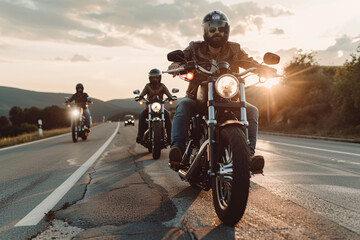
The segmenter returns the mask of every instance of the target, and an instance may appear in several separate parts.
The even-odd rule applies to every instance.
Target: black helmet
[[[226,15],[220,11],[212,11],[205,16],[202,23],[204,40],[211,46],[215,48],[219,48],[223,46],[228,40],[230,32],[230,27],[228,19]],[[211,38],[209,36],[209,32],[213,32],[212,33],[216,32],[216,28],[217,26],[219,32],[224,32],[224,36],[221,41],[215,41]]]
[[[76,90],[78,93],[78,89],[81,88],[82,89],[81,92],[83,92],[84,88],[83,84],[79,83],[76,85]]]
[[[161,73],[159,69],[153,68],[155,69],[150,70],[149,75],[149,79],[150,83],[156,85],[160,83],[161,81]]]

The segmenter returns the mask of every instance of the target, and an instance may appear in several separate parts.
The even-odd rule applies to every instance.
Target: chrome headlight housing
[[[234,97],[239,91],[239,83],[236,77],[232,75],[228,74],[224,74],[218,78],[215,84],[215,89],[216,91],[221,97],[229,99]]]
[[[151,103],[151,108],[153,112],[157,113],[160,112],[161,108],[161,104],[157,102],[156,102],[152,104]]]

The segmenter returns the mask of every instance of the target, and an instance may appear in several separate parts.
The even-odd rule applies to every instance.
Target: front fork
[[[208,84],[208,114],[209,118],[207,122],[208,126],[209,141],[208,150],[208,157],[210,166],[211,176],[215,176],[215,170],[216,172],[215,165],[214,153],[215,143],[215,127],[217,123],[216,119],[215,118],[215,109],[214,105],[213,88],[214,83],[211,80]]]
[[[244,131],[245,135],[248,145],[250,144],[248,133],[248,128],[249,124],[247,120],[246,110],[246,106],[245,89],[245,83],[244,79],[240,79],[240,100],[241,104],[240,113],[240,121],[244,126]]]
[[[209,139],[208,152],[208,157],[210,164],[211,176],[215,176],[216,171],[215,164],[214,153],[216,140],[215,142],[215,130],[217,122],[215,118],[215,113],[213,87],[214,83],[213,81],[209,81],[208,86],[208,114],[209,118],[207,122],[208,126]],[[247,120],[246,109],[245,87],[245,83],[243,79],[241,79],[240,86],[240,93],[241,99],[240,97],[241,106],[240,111],[241,115],[240,120],[244,127],[244,131],[247,141],[248,145],[250,142],[249,143],[248,130],[248,126],[249,124]]]
[[[151,142],[153,138],[151,129],[151,125],[153,120],[151,112],[151,105],[149,105],[148,108],[148,120],[147,118],[148,126],[149,135]],[[165,124],[165,111],[164,104],[160,105],[162,106],[162,110],[160,111],[162,111],[161,118],[162,127],[164,128]],[[163,128],[163,140],[164,138],[164,134],[165,130]]]

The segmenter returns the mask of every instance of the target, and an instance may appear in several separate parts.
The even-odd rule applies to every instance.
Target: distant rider
[[[168,89],[161,81],[161,73],[159,69],[152,69],[149,73],[149,79],[150,83],[146,84],[145,88],[143,90],[140,95],[140,98],[144,98],[145,95],[147,95],[147,98],[151,103],[158,97],[159,100],[163,100],[164,93],[171,101],[172,96]],[[139,121],[138,134],[136,140],[137,143],[142,143],[143,136],[147,128],[146,119],[148,111],[149,110],[145,109],[140,113]],[[170,116],[167,110],[164,108],[165,124],[166,130],[168,138],[168,142],[170,143],[171,135],[171,123]]]
[[[83,84],[79,83],[76,86],[76,93],[72,95],[68,101],[71,102],[75,100],[75,104],[79,107],[81,107],[83,108],[83,112],[86,118],[86,123],[87,131],[90,132],[91,123],[90,118],[90,112],[88,108],[87,109],[86,104],[88,100],[88,94],[86,93],[84,93],[84,88]]]

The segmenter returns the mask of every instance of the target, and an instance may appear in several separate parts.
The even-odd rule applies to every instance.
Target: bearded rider
[[[261,65],[252,58],[242,49],[238,43],[231,42],[227,41],[230,33],[230,27],[228,19],[226,15],[219,11],[212,11],[205,16],[202,23],[204,41],[190,42],[189,46],[183,51],[187,61],[195,60],[197,62],[210,62],[213,58],[217,62],[224,61],[229,62],[232,72],[239,72],[239,67],[246,69],[253,67],[261,69],[253,72],[264,74],[272,74],[277,71],[270,67]],[[197,91],[199,83],[205,79],[197,79],[195,78],[190,82],[186,93],[186,97],[179,102],[173,120],[171,147],[169,155],[169,164],[172,169],[178,171],[180,164],[185,147],[186,140],[188,136],[189,121],[196,113],[198,108],[196,98]],[[258,128],[258,109],[249,103],[246,103],[246,113],[249,124],[248,129],[248,135],[250,143],[250,171],[259,171],[263,169],[265,163],[263,156],[255,155],[255,150]],[[169,69],[175,69],[181,66],[179,63],[174,63],[169,66]],[[210,71],[210,64],[201,65]],[[247,62],[242,62],[235,64],[231,64],[240,60],[244,60]]]
[[[75,104],[79,107],[82,107],[83,109],[84,114],[86,118],[86,127],[87,127],[86,131],[89,132],[90,132],[91,123],[90,116],[90,112],[88,108],[87,109],[86,104],[88,100],[88,94],[86,93],[84,93],[84,88],[83,84],[79,83],[76,86],[76,93],[71,96],[68,101],[71,102],[75,100]]]
[[[170,100],[172,100],[172,96],[168,89],[161,81],[161,74],[160,70],[156,69],[152,69],[149,73],[149,79],[150,83],[148,83],[140,94],[140,98],[143,98],[146,94],[148,100],[152,103],[154,99],[163,100],[163,94],[167,95]],[[146,122],[147,113],[147,109],[144,109],[140,114],[139,118],[139,122],[138,133],[136,140],[137,143],[142,143],[143,136],[145,132],[147,127]],[[165,108],[164,110],[165,122],[165,126],[168,138],[167,138],[170,145],[171,133],[171,122],[169,113]]]

